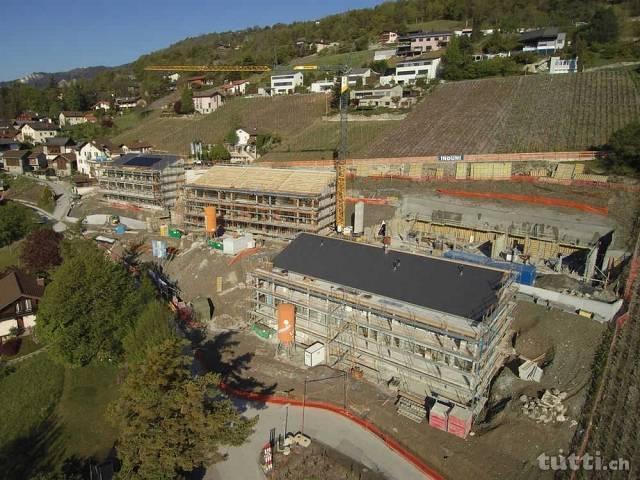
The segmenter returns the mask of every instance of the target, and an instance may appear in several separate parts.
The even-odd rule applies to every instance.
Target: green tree
[[[216,144],[209,148],[207,154],[208,160],[216,160],[227,161],[231,159],[231,156],[228,150],[222,144]]]
[[[185,114],[189,114],[194,112],[194,107],[192,91],[188,88],[184,88],[181,95],[180,104],[180,113]]]
[[[216,387],[220,381],[216,375],[208,374],[194,378],[190,372],[191,358],[184,354],[185,343],[177,339],[167,340],[151,349],[141,363],[133,365],[120,391],[120,396],[110,408],[110,419],[121,428],[117,448],[118,456],[122,463],[121,474],[123,478],[134,480],[173,479],[218,460],[217,449],[219,445],[241,445],[248,437],[256,421],[243,418],[228,399],[222,397]]]
[[[0,247],[5,246],[24,237],[35,225],[35,218],[33,213],[29,208],[12,201],[8,201],[3,204],[0,202]]]
[[[589,43],[612,43],[618,40],[620,32],[619,22],[613,9],[611,8],[600,8],[595,13],[586,29],[586,37]]]
[[[92,242],[84,240],[75,240],[68,243],[64,250],[63,263],[54,273],[39,307],[37,329],[38,333],[50,346],[50,351],[53,356],[62,362],[73,365],[86,365],[94,359],[107,359],[118,360],[122,354],[122,340],[129,331],[143,307],[146,300],[123,266],[112,262]]]
[[[166,340],[176,338],[175,326],[173,313],[166,307],[158,301],[151,301],[145,308],[130,331],[123,339],[123,345],[126,359],[130,363],[138,363],[144,360],[149,350]]]
[[[628,167],[640,172],[640,121],[636,121],[613,133],[608,144],[604,147],[608,154],[607,158],[610,165],[617,167]]]

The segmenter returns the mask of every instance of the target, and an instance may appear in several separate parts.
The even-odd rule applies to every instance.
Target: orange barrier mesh
[[[408,451],[397,441],[370,422],[361,418],[346,410],[329,403],[307,400],[304,404],[305,408],[313,408],[320,409],[332,412],[342,416],[359,425],[372,433],[383,441],[386,445],[412,464],[429,478],[433,480],[444,480],[444,477],[430,467],[425,464],[415,455]],[[220,389],[233,396],[248,400],[282,405],[286,404],[298,406],[303,406],[303,401],[295,399],[240,390],[220,382]]]
[[[438,189],[437,192],[444,195],[458,196],[462,197],[506,200],[551,206],[569,208],[591,213],[602,215],[608,215],[608,207],[598,207],[582,203],[569,200],[542,196],[491,192],[473,192],[457,190],[443,189]]]

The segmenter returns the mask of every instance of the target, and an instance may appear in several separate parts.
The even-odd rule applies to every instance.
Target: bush
[[[20,350],[21,342],[21,338],[13,338],[0,344],[0,356],[14,356],[18,354]]]

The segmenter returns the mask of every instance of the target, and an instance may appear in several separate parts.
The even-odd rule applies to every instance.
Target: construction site
[[[98,181],[104,198],[110,201],[123,203],[146,208],[172,208],[185,182],[184,163],[183,159],[175,155],[157,154],[125,154],[99,170]]]
[[[215,215],[219,223],[224,229],[237,230],[274,237],[293,237],[300,232],[327,234],[334,229],[336,208],[336,175],[332,171],[294,170],[252,167],[214,166],[197,179],[185,185],[183,202],[184,220],[184,227],[191,230],[205,230],[205,208],[215,208]]]
[[[255,307],[252,313],[256,322],[278,331],[283,349],[292,348],[294,343],[318,351],[322,363],[353,371],[373,381],[395,387],[407,403],[407,415],[426,417],[425,406],[438,400],[451,407],[460,406],[460,417],[470,420],[485,404],[488,385],[509,351],[508,336],[514,292],[510,275],[503,271],[371,246],[345,240],[301,234],[275,258],[271,268],[257,268],[254,273]]]

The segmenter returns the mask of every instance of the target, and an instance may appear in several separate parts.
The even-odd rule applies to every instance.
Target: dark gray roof
[[[506,272],[467,264],[391,250],[386,254],[382,248],[338,239],[303,233],[291,242],[274,260],[275,267],[384,297],[475,320],[480,320],[489,307],[497,302],[497,292],[504,281]]]
[[[559,33],[559,29],[556,27],[547,27],[545,28],[524,32],[520,35],[520,41],[524,42],[533,41],[541,39],[552,39],[557,37]]]
[[[45,144],[48,146],[60,146],[75,145],[75,142],[69,137],[50,137],[46,139]]]
[[[113,167],[129,167],[150,169],[157,170],[162,170],[180,160],[180,157],[175,155],[142,153],[132,153],[123,155],[113,161]]]

